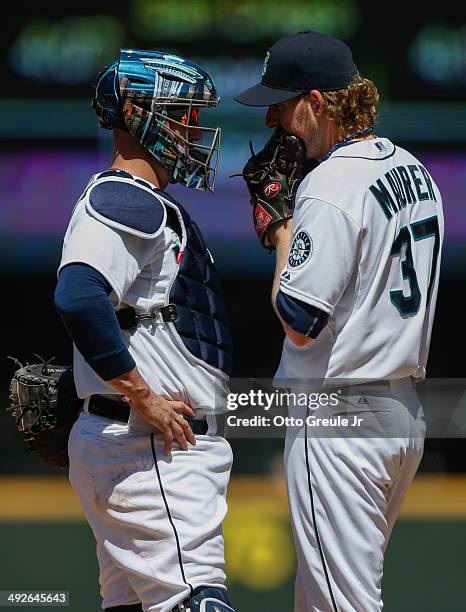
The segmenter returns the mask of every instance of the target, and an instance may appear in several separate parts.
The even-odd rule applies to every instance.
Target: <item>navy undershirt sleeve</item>
[[[316,340],[322,329],[328,324],[329,314],[310,304],[289,295],[279,290],[276,301],[277,308],[284,321],[295,331]]]
[[[61,270],[55,292],[55,307],[75,345],[91,368],[104,380],[110,380],[132,369],[136,365],[125,344],[109,295],[112,289],[105,277],[92,267],[81,263],[74,263],[66,266]]]

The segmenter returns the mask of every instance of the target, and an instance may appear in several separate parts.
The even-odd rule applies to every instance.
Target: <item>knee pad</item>
[[[202,586],[195,589],[189,599],[182,604],[174,608],[172,612],[235,612],[231,605],[229,598],[225,589],[214,587]]]

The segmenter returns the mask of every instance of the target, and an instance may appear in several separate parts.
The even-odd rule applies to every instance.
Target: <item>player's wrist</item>
[[[122,397],[123,400],[131,404],[135,404],[135,405],[146,402],[150,396],[152,392],[150,388],[139,372],[136,366],[131,370],[109,381],[108,381]]]
[[[275,248],[285,243],[289,243],[289,241],[292,223],[292,218],[289,218],[282,221],[275,223],[268,228],[268,236],[270,241]]]
[[[129,390],[122,394],[122,400],[137,408],[142,410],[149,402],[151,396],[155,395],[150,389],[149,387],[145,387],[141,388],[133,388]]]

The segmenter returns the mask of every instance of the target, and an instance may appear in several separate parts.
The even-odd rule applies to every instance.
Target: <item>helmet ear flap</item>
[[[95,94],[91,104],[98,116],[101,126],[106,129],[111,129],[118,128],[126,131],[126,128],[122,113],[119,89],[118,72],[118,63],[114,62],[111,66],[105,69],[98,75],[95,87]]]

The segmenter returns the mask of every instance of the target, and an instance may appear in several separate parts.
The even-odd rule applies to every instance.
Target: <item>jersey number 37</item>
[[[405,296],[402,290],[396,290],[390,291],[390,300],[403,318],[414,316],[418,312],[421,301],[421,293],[414,264],[412,252],[412,242],[411,233],[415,242],[433,237],[432,261],[431,259],[429,281],[427,291],[426,309],[428,307],[431,299],[432,290],[435,279],[437,266],[440,243],[440,238],[438,220],[436,215],[401,228],[393,243],[391,250],[391,256],[401,258],[404,246],[404,258],[401,262],[401,271],[403,279],[409,280],[410,295]]]

